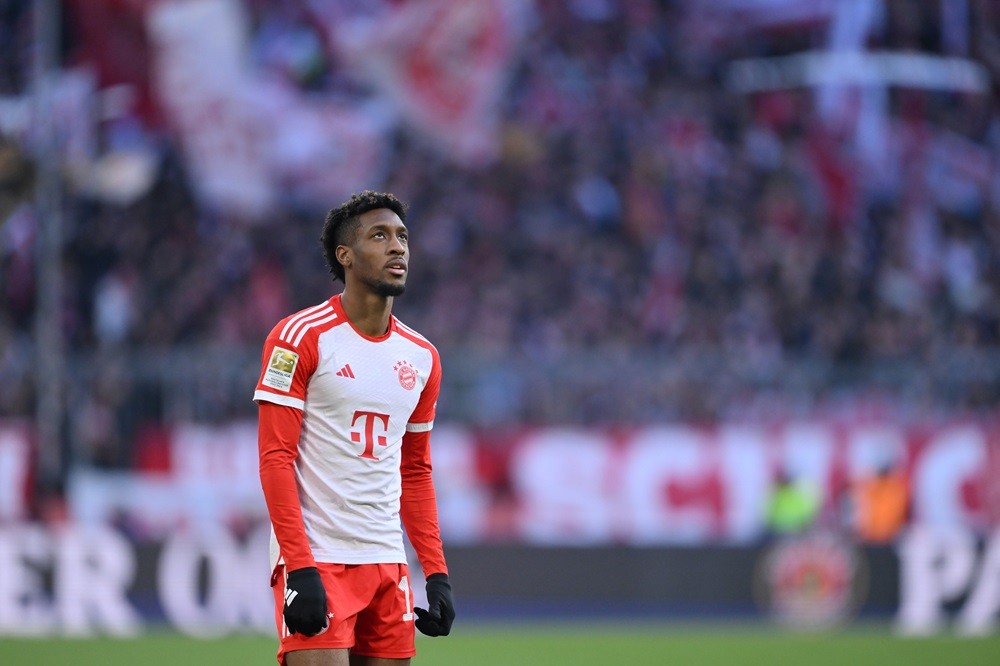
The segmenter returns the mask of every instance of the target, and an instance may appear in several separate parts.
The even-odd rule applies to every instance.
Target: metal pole
[[[63,477],[62,427],[64,420],[64,379],[65,353],[61,319],[63,285],[61,260],[62,248],[61,192],[59,148],[52,113],[52,87],[58,64],[60,15],[58,0],[33,0],[34,39],[33,76],[34,125],[36,130],[37,179],[35,203],[36,209],[36,305],[34,325],[36,388],[36,405],[35,422],[38,441],[39,481],[42,486],[58,483]]]

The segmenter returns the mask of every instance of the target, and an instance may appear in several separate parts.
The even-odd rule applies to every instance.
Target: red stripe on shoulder
[[[318,335],[348,320],[334,308],[328,300],[315,306],[301,310],[285,318],[276,325],[272,331],[276,344],[298,349],[306,339],[315,341]]]
[[[280,331],[278,338],[284,341],[288,341],[293,328],[302,322],[316,317],[317,314],[325,310],[331,309],[328,300],[321,303],[299,311],[283,319],[275,328],[277,331],[280,327]]]
[[[405,338],[424,348],[430,350],[435,357],[439,354],[433,344],[423,336],[411,328],[403,324],[396,318],[396,331]]]

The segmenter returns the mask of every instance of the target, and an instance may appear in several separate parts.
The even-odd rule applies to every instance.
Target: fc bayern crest
[[[394,365],[394,368],[397,372],[400,385],[407,390],[411,390],[416,386],[417,380],[417,372],[409,361],[401,360]]]
[[[861,604],[867,592],[868,569],[861,553],[849,542],[831,535],[817,534],[780,540],[765,550],[758,562],[755,578],[755,590],[758,600],[779,623],[802,629],[820,629],[835,626],[847,620]]]

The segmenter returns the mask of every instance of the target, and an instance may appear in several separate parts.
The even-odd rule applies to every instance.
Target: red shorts
[[[321,633],[311,637],[288,633],[283,621],[284,567],[279,565],[271,579],[275,602],[275,617],[280,643],[277,656],[279,664],[284,664],[284,653],[297,650],[350,648],[354,654],[384,658],[403,659],[415,656],[415,637],[413,603],[407,564],[371,564],[351,565],[318,563],[317,567],[326,591],[328,610],[332,615],[329,628]]]

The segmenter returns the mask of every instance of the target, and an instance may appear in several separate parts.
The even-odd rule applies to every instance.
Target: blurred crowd
[[[984,66],[991,80],[982,93],[885,87],[870,90],[797,87],[748,93],[733,89],[730,65],[735,60],[825,49],[829,41],[830,21],[748,24],[721,13],[717,3],[598,0],[535,1],[501,102],[500,157],[486,165],[462,166],[402,128],[392,136],[390,167],[380,187],[410,201],[413,260],[407,293],[397,301],[396,315],[437,344],[447,371],[442,415],[477,422],[617,423],[791,415],[817,409],[878,408],[914,415],[996,410],[1000,390],[1000,6],[972,0],[959,37],[943,29],[939,2],[878,2],[879,16],[863,39],[865,48],[968,57]],[[249,400],[262,340],[277,319],[335,293],[317,242],[325,209],[292,205],[257,221],[198,205],[185,164],[168,134],[135,121],[126,131],[144,133],[161,155],[154,183],[144,195],[127,203],[111,203],[66,190],[63,330],[73,359],[99,360],[71,367],[89,388],[70,394],[74,433],[91,457],[111,465],[128,463],[126,442],[144,421],[170,417],[170,383],[139,372],[162,354],[184,354],[172,369],[183,394],[204,383],[195,418],[220,419],[252,414]],[[0,149],[0,418],[32,413],[34,221],[31,150],[8,139]],[[315,93],[362,94],[322,51],[298,3],[252,1],[255,59]],[[22,3],[0,2],[0,95],[22,94],[28,87],[31,19]],[[78,58],[82,46],[67,24],[61,50],[66,63]],[[243,369],[201,376],[226,358]],[[121,123],[98,140],[121,139]]]

